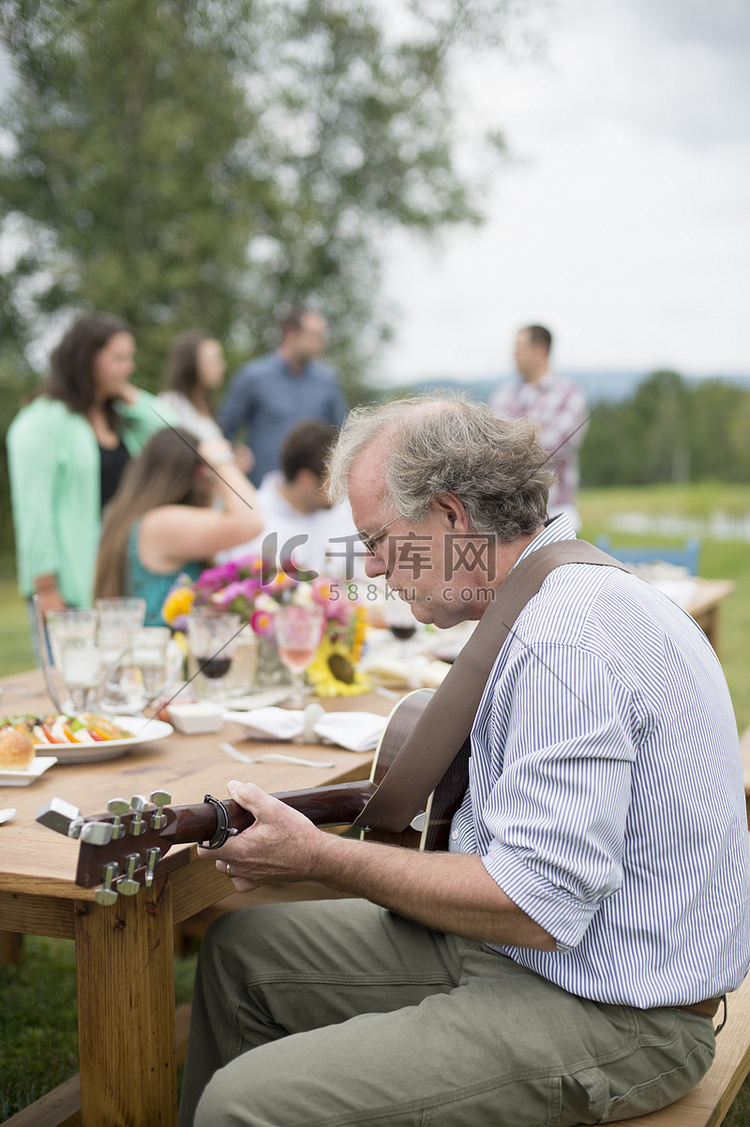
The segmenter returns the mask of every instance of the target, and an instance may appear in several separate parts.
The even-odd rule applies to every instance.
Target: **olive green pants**
[[[180,1127],[331,1127],[385,1125],[392,1127],[534,1127],[606,1122],[653,1111],[689,1091],[709,1067],[715,1050],[712,1021],[670,1007],[647,1011],[586,1001],[569,994],[481,944],[426,929],[362,900],[333,900],[246,909],[225,915],[209,928],[200,954],[180,1112]]]

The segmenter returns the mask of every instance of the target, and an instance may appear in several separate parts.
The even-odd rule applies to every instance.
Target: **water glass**
[[[140,627],[131,632],[129,649],[123,664],[123,677],[129,678],[133,686],[133,696],[138,692],[140,699],[139,712],[148,704],[152,703],[165,688],[170,678],[168,655],[171,632],[168,627]]]
[[[68,691],[73,710],[78,712],[90,706],[96,695],[102,667],[102,655],[97,642],[98,615],[94,609],[65,608],[48,612],[46,617],[47,629],[54,663]]]
[[[66,638],[76,638],[95,643],[97,634],[98,614],[94,609],[64,608],[57,610],[51,610],[46,613],[45,620],[54,664],[61,669],[62,663],[62,644]]]
[[[104,660],[110,662],[124,649],[129,646],[132,631],[144,626],[146,607],[145,599],[134,597],[114,597],[97,599],[95,605],[99,613],[99,645],[103,652]]]
[[[226,682],[226,691],[229,698],[243,697],[252,693],[255,689],[257,684],[258,664],[258,640],[248,624],[240,632],[237,638],[237,644]]]
[[[133,630],[143,627],[146,610],[145,599],[134,597],[112,597],[97,599],[95,604],[99,614],[99,628],[98,639],[104,665],[110,665],[121,654],[120,664],[111,672],[104,687],[100,705],[102,711],[112,714],[132,714],[141,711],[143,694],[129,664],[129,649]]]

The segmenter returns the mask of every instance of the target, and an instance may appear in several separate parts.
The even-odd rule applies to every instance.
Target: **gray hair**
[[[382,489],[396,513],[416,522],[424,519],[434,496],[451,492],[463,502],[472,532],[491,534],[506,542],[536,530],[546,518],[548,491],[556,475],[539,441],[537,424],[528,419],[502,420],[484,405],[459,392],[427,395],[356,408],[350,412],[328,459],[329,491],[334,500],[346,494],[349,475],[359,455],[377,439],[384,439],[384,455]]]

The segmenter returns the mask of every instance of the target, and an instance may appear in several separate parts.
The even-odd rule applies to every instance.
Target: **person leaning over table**
[[[605,1122],[639,1115],[670,1103],[691,1089],[712,1063],[718,996],[741,985],[750,957],[748,838],[736,725],[722,669],[702,632],[685,611],[631,573],[576,562],[555,569],[522,611],[496,659],[473,723],[469,789],[452,823],[449,852],[425,853],[325,833],[252,783],[229,783],[229,793],[258,820],[212,855],[240,891],[271,881],[313,879],[362,899],[297,903],[229,912],[210,927],[200,953],[180,1117],[182,1127],[377,1124],[515,1127]],[[353,411],[343,429],[330,465],[334,496],[347,489],[356,524],[372,551],[367,570],[410,598],[417,619],[443,628],[484,614],[487,589],[498,589],[518,561],[550,543],[576,539],[567,517],[545,520],[550,473],[531,420],[502,421],[485,406],[458,397],[417,399]],[[442,569],[451,538],[469,535],[488,547],[481,571],[464,551]]]
[[[146,599],[145,626],[164,625],[161,609],[168,594],[182,572],[195,580],[219,550],[230,548],[261,532],[264,518],[258,504],[256,490],[236,463],[230,444],[222,437],[202,442],[184,428],[166,428],[151,437],[138,458],[132,460],[106,513],[98,556],[94,591],[95,597],[137,596]]]
[[[64,607],[90,607],[102,511],[114,494],[126,464],[139,451],[151,434],[173,421],[173,414],[152,396],[129,382],[134,369],[135,340],[130,326],[119,317],[100,311],[79,316],[51,355],[49,376],[31,401],[19,411],[8,429],[7,444],[19,587],[25,598],[38,593],[43,611]]]

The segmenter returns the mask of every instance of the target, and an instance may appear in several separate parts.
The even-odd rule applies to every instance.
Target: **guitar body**
[[[468,764],[471,740],[467,738],[459,749],[449,768],[429,798],[424,813],[413,820],[412,826],[399,833],[377,830],[362,830],[362,839],[424,850],[447,850],[452,819],[464,798],[468,785]],[[392,711],[376,752],[371,775],[371,781],[376,787],[382,782],[407,737],[435,692],[433,689],[418,689],[404,697],[397,703]],[[425,757],[429,755],[429,748],[424,748]]]

